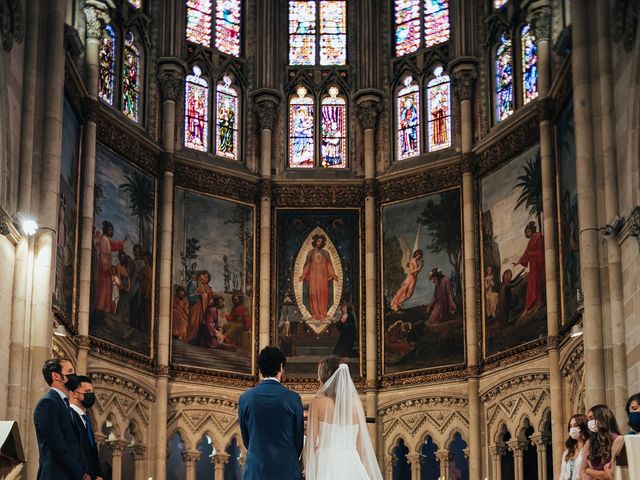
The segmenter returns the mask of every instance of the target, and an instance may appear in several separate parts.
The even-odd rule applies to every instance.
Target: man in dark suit
[[[44,379],[52,389],[39,400],[34,412],[34,422],[39,449],[39,468],[37,476],[37,480],[91,480],[86,465],[83,449],[80,443],[80,434],[73,419],[68,397],[69,393],[77,388],[78,384],[73,365],[68,360],[56,358],[45,361],[42,371]]]
[[[79,385],[74,392],[71,392],[69,398],[77,428],[81,435],[81,444],[83,448],[89,475],[96,480],[102,480],[103,475],[96,442],[90,418],[87,413],[87,409],[90,409],[95,403],[96,398],[93,389],[91,379],[87,376],[78,376],[77,378]]]
[[[300,396],[281,385],[286,358],[283,352],[277,347],[266,347],[259,353],[258,364],[263,380],[256,386],[240,396],[238,413],[241,432],[247,453],[244,471],[244,480],[300,480],[302,476],[299,458],[303,447],[303,410]]]

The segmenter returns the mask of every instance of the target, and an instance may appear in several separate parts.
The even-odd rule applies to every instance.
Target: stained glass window
[[[449,14],[448,0],[425,0],[425,46],[428,47],[448,41],[450,33]]]
[[[188,41],[208,47],[211,45],[212,13],[212,7],[211,0],[187,0],[186,4],[187,8],[187,15],[186,38]]]
[[[496,119],[498,123],[503,120],[513,113],[514,106],[513,91],[513,66],[512,43],[511,39],[507,38],[505,34],[502,34],[496,49],[495,71],[496,79]]]
[[[101,99],[112,105],[114,101],[116,63],[116,35],[112,25],[106,25],[102,33],[99,51],[99,95]]]
[[[122,112],[137,123],[139,120],[140,75],[140,53],[138,47],[135,46],[133,32],[128,33],[124,48],[123,70],[122,89]]]
[[[240,55],[240,31],[241,9],[241,0],[217,0],[216,7],[216,31],[215,46],[220,51],[236,57]]]
[[[222,82],[217,85],[216,98],[216,153],[223,157],[235,160],[238,159],[238,91],[232,87],[232,82],[230,77],[225,75]]]
[[[315,40],[316,28],[316,1],[289,1],[289,65],[314,65],[316,57],[316,44]]]
[[[185,147],[203,151],[207,151],[208,131],[208,83],[205,79],[201,77],[201,70],[198,66],[194,66],[192,70],[192,74],[186,77],[185,86]]]
[[[129,3],[133,8],[140,9],[142,5],[142,0],[129,0]]]
[[[420,47],[421,38],[420,12],[421,0],[395,0],[395,19],[396,29],[395,34],[396,56],[402,56],[414,52]]]
[[[346,43],[347,39],[346,30],[346,1],[322,1],[320,4],[320,65],[344,65],[346,62]]]
[[[537,48],[533,32],[529,24],[522,26],[521,33],[522,67],[523,99],[525,105],[538,96]]]
[[[427,87],[427,104],[428,120],[429,142],[429,151],[437,151],[451,146],[451,115],[450,92],[450,78],[445,74],[443,74],[443,68],[439,66],[434,71],[434,78],[429,81]]]
[[[346,103],[343,97],[338,96],[339,92],[338,87],[331,87],[329,90],[329,96],[323,99],[322,104],[322,145],[321,160],[322,166],[332,168],[340,168],[346,166]]]
[[[314,164],[314,108],[313,99],[307,96],[307,91],[305,87],[300,87],[296,91],[297,95],[291,98],[289,105],[289,166],[299,168],[313,168]]]
[[[495,9],[499,9],[503,7],[509,0],[494,0],[494,7]]]
[[[420,97],[418,84],[414,82],[412,76],[407,76],[404,81],[404,87],[398,92],[397,99],[397,119],[398,123],[397,134],[397,139],[398,159],[405,159],[420,155],[420,120],[419,113]]]

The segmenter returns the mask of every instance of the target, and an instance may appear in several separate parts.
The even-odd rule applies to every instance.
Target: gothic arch
[[[174,423],[170,425],[167,431],[167,442],[169,442],[177,432],[181,440],[184,445],[184,450],[189,451],[195,448],[191,438],[187,433],[183,427]]]

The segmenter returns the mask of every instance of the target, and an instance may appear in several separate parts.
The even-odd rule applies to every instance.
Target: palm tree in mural
[[[516,189],[520,187],[521,191],[514,209],[515,210],[523,206],[528,209],[529,214],[536,216],[538,227],[541,232],[542,228],[541,218],[543,210],[541,168],[541,160],[539,152],[534,158],[529,158],[526,164],[523,168],[524,173],[516,178],[520,181],[512,188]]]
[[[132,215],[138,218],[140,237],[139,242],[144,250],[150,250],[151,242],[147,241],[146,226],[152,222],[154,209],[154,190],[152,182],[144,175],[135,171],[132,175],[125,175],[126,182],[119,186],[121,192],[128,196],[129,208]]]

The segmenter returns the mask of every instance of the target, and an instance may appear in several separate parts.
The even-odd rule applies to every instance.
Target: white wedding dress
[[[382,480],[382,476],[375,456],[368,432],[363,409],[346,364],[341,364],[337,371],[321,388],[311,404],[309,412],[307,439],[305,450],[305,474],[307,480]]]

